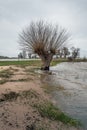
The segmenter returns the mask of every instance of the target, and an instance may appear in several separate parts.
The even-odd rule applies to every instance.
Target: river
[[[85,63],[81,62],[79,63],[75,63],[67,62],[65,63],[61,63],[56,66],[52,67],[51,68],[52,74],[47,75],[47,73],[43,78],[43,82],[47,84],[48,87],[47,88],[50,92],[52,96],[52,99],[56,101],[56,105],[63,111],[72,117],[79,120],[83,124],[84,130],[87,130],[87,62]]]

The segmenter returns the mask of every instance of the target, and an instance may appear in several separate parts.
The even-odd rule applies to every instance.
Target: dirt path
[[[0,71],[4,71],[1,76],[0,81],[1,81],[0,88],[0,130],[77,130],[77,128],[65,125],[59,121],[54,121],[42,115],[41,114],[38,107],[38,104],[40,104],[49,100],[50,100],[49,97],[43,90],[40,86],[41,86],[41,83],[37,76],[30,72],[28,68],[22,68],[14,66],[7,66],[5,67],[0,67]],[[9,76],[6,76],[7,73],[10,73],[9,74]],[[5,72],[6,70],[8,72],[6,73]],[[5,73],[5,77],[4,75],[3,73]],[[6,82],[2,82],[2,80],[4,81]]]

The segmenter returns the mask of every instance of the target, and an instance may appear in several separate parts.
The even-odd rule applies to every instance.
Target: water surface
[[[43,78],[42,76],[43,82],[48,84],[48,88],[52,95],[52,100],[53,98],[56,102],[56,106],[57,104],[59,108],[60,106],[60,109],[69,115],[76,119],[79,119],[82,123],[84,127],[84,130],[87,130],[87,63],[83,63],[82,62],[78,63],[61,63],[54,67],[51,67],[52,74],[46,75],[45,74]]]

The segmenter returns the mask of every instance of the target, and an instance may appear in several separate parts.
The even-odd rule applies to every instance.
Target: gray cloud
[[[72,35],[72,42],[76,47],[80,47],[83,50],[87,51],[87,40],[86,36],[87,32],[87,9],[87,0],[35,0],[0,0],[0,53],[1,53],[0,55],[17,56],[19,49],[17,41],[18,41],[18,33],[33,20],[35,21],[39,19],[43,19],[50,22],[59,24],[61,25],[70,31]]]

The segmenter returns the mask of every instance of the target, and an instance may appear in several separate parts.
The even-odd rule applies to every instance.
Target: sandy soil
[[[77,130],[77,128],[72,127],[64,125],[63,123],[57,121],[53,121],[49,119],[42,117],[40,114],[33,106],[34,103],[37,104],[46,100],[50,100],[50,97],[45,93],[41,87],[41,83],[38,77],[30,72],[28,72],[28,69],[30,68],[22,68],[14,66],[3,66],[5,67],[0,67],[0,71],[9,69],[9,70],[13,72],[13,76],[12,74],[8,79],[7,78],[5,83],[1,84],[0,85],[0,130],[54,130]],[[21,93],[25,91],[29,91],[31,94],[31,96],[27,98],[18,96],[16,99],[10,100],[7,99],[3,101],[1,99],[3,99],[3,95],[5,94],[9,94],[11,92]],[[1,80],[3,80],[2,76],[0,79]]]

